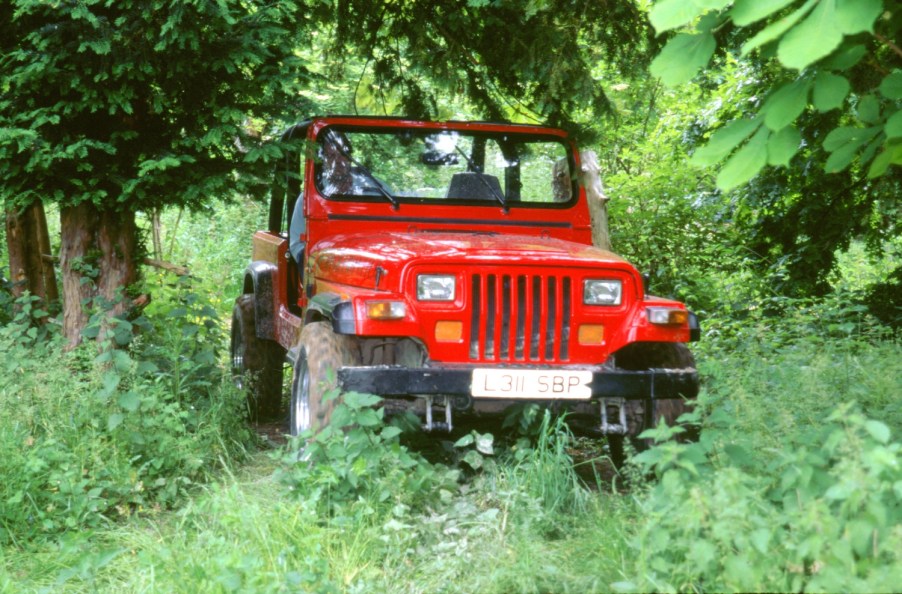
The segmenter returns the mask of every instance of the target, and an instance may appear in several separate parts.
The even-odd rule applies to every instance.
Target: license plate
[[[583,400],[591,398],[592,393],[589,384],[592,379],[592,372],[587,370],[539,370],[517,369],[475,369],[472,376],[471,393],[473,397],[492,398],[543,399],[576,399]]]

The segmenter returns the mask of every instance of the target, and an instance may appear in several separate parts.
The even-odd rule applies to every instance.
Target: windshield
[[[316,184],[320,193],[329,199],[388,200],[393,203],[441,201],[455,203],[497,203],[506,207],[520,205],[563,205],[569,203],[575,192],[567,146],[556,137],[539,137],[521,134],[399,129],[357,130],[331,127],[318,136],[316,156]]]

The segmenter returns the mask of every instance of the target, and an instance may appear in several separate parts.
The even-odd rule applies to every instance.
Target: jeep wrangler
[[[647,295],[642,276],[625,259],[592,245],[592,229],[585,188],[579,183],[580,153],[564,131],[540,126],[477,122],[429,122],[404,119],[342,116],[314,118],[291,127],[282,138],[291,148],[275,176],[267,229],[253,236],[253,255],[232,315],[231,354],[236,380],[247,389],[252,412],[257,418],[283,415],[283,374],[286,361],[292,368],[289,415],[291,435],[328,424],[336,399],[324,397],[333,389],[381,395],[387,409],[418,414],[425,430],[450,430],[458,415],[496,415],[525,400],[568,412],[573,423],[609,436],[634,436],[663,417],[672,423],[698,393],[698,376],[686,343],[699,337],[698,319],[681,303]]]

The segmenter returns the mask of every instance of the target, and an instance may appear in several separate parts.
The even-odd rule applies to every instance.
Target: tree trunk
[[[58,300],[59,296],[55,273],[53,265],[45,212],[42,203],[38,201],[18,211],[6,210],[6,235],[9,258],[10,279],[13,283],[13,296],[19,298],[27,291],[41,298],[46,304]]]
[[[83,203],[76,206],[62,208],[60,213],[62,242],[60,255],[63,280],[64,304],[63,329],[69,348],[77,346],[82,340],[82,331],[88,323],[93,308],[108,309],[113,316],[127,311],[130,304],[124,292],[126,288],[138,280],[137,253],[137,230],[134,213],[130,211],[120,212],[99,208],[89,203]]]
[[[594,151],[584,151],[580,153],[581,163],[581,180],[586,190],[592,225],[593,244],[597,247],[607,250],[612,250],[609,231],[607,209],[606,205],[608,198],[604,192],[600,174],[600,168],[597,157]]]

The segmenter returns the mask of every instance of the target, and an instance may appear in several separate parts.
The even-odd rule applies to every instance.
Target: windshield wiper
[[[509,210],[505,198],[484,176],[480,170],[469,156],[460,147],[455,145],[455,149],[464,157],[468,164],[469,169],[478,174],[478,178],[490,191],[496,200],[502,207],[506,214]]]
[[[367,167],[352,157],[344,146],[336,145],[340,153],[350,161],[357,169],[361,173],[369,179],[374,184],[376,188],[391,204],[396,211],[399,207],[399,200],[391,192],[380,179],[375,176]]]

